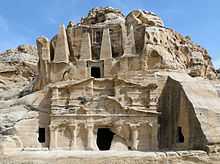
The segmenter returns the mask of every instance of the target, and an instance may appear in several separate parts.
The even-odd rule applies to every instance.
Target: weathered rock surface
[[[7,50],[6,52],[0,53],[0,100],[15,98],[21,96],[23,90],[28,87],[32,87],[30,82],[33,81],[36,75],[37,71],[37,64],[38,60],[37,51],[36,47],[27,45],[21,45],[14,49]]]
[[[120,10],[109,7],[105,7],[107,8],[94,8],[90,10],[87,17],[83,17],[81,20],[80,24],[85,25],[98,24],[102,23],[109,24],[114,24],[123,23],[125,22],[125,18],[123,14]]]
[[[215,163],[219,160],[220,126],[219,118],[220,86],[218,78],[220,71],[214,68],[207,50],[196,44],[189,37],[185,37],[171,29],[164,26],[163,20],[154,13],[142,10],[134,10],[125,17],[119,9],[108,8],[95,8],[90,11],[87,17],[82,18],[80,24],[69,23],[68,27],[61,26],[57,35],[50,41],[45,37],[38,37],[37,42],[37,50],[34,46],[23,45],[0,54],[0,154],[17,154],[3,160],[7,162],[29,162],[29,158],[24,158],[25,153],[17,152],[23,149],[48,149],[65,148],[69,150],[97,150],[96,140],[97,126],[108,126],[114,135],[111,147],[114,150],[141,150],[146,151],[162,149],[169,150],[189,150],[181,152],[154,152],[147,154],[136,153],[134,158],[126,157],[133,154],[119,154],[120,160],[113,152],[108,159],[99,158],[92,162],[97,163],[109,162],[116,163],[163,163],[164,161],[174,163]],[[90,119],[85,121],[88,115],[105,116],[113,115],[132,115],[126,122],[122,117],[109,123],[107,118],[94,124]],[[64,152],[71,157],[64,156],[57,157],[58,163],[66,162],[85,163],[91,162],[90,157],[79,159],[83,156],[75,156],[69,152]],[[54,160],[50,155],[57,155],[55,151],[43,153],[39,151],[37,155],[32,152],[27,151],[31,158],[35,159],[37,163],[44,163],[39,155],[43,156],[49,163]],[[39,135],[39,128],[44,128],[45,132],[44,142],[40,144]],[[70,119],[69,114],[86,117],[79,121]],[[190,149],[201,149],[213,154],[208,155],[202,151],[194,154]],[[131,118],[139,113],[138,119]],[[60,138],[59,142],[55,136],[55,134]],[[80,133],[77,128],[81,128]],[[140,158],[136,159],[139,154]]]
[[[176,127],[184,127],[184,144],[188,143],[188,146],[196,148],[205,150],[210,153],[215,152],[219,152],[219,146],[218,146],[220,134],[219,126],[220,128],[219,115],[220,107],[219,86],[219,82],[207,80],[199,78],[193,78],[186,74],[180,73],[171,73],[170,71],[167,83],[164,88],[160,98],[160,111],[162,112],[161,119],[161,128],[160,135],[164,136],[168,140],[161,140],[161,147],[172,147],[171,144],[179,146],[176,142],[176,138],[173,138],[172,129],[176,129]],[[169,122],[165,121],[170,119],[172,118],[176,121]],[[172,97],[172,101],[168,102],[169,97]]]
[[[37,48],[35,46],[27,45],[21,45],[16,48],[17,49],[10,49],[5,51],[7,52],[4,52],[0,53],[0,61],[3,62],[7,62],[5,63],[12,62],[25,62],[29,63],[28,62],[32,63],[36,65],[36,64],[38,60],[37,52]]]
[[[211,58],[208,53],[207,50],[196,44],[192,41],[190,37],[182,35],[172,29],[165,27],[163,21],[154,13],[142,10],[135,10],[131,12],[125,17],[119,10],[111,8],[95,8],[90,11],[87,17],[82,18],[80,25],[82,26],[86,25],[88,26],[92,25],[97,26],[101,26],[105,27],[112,24],[119,24],[123,30],[124,24],[131,25],[133,26],[134,35],[135,37],[134,39],[137,53],[143,56],[147,69],[163,69],[180,70],[184,70],[190,75],[194,77],[202,77],[210,79],[216,79],[216,72],[214,67],[211,61]],[[71,45],[76,46],[76,41],[71,33],[71,29],[77,25],[70,24],[67,29],[68,41],[69,39],[71,55],[76,47],[71,47]],[[113,52],[113,57],[116,48],[117,53],[121,55],[120,49],[117,42],[112,42]],[[126,33],[126,28],[125,31],[122,31],[122,34]]]
[[[136,25],[134,26],[138,25],[142,25],[140,24],[147,26],[153,26],[164,27],[164,24],[160,17],[155,14],[156,13],[146,11],[144,10],[135,10],[131,12],[130,12],[126,18],[126,23]]]
[[[22,45],[14,49],[7,50],[6,52],[0,53],[0,137],[0,143],[10,144],[14,141],[18,142],[16,137],[16,124],[23,120],[30,119],[36,117],[37,112],[35,112],[35,117],[29,108],[23,103],[18,103],[19,98],[23,96],[32,92],[32,82],[36,76],[37,64],[38,60],[37,51],[36,47],[27,45]],[[11,138],[10,136],[15,136]]]
[[[85,152],[75,151],[74,152],[68,151],[56,151],[52,152],[44,151],[25,151],[14,156],[6,157],[0,157],[0,164],[10,163],[23,164],[64,164],[68,163],[81,164],[101,164],[105,163],[116,164],[147,164],[177,164],[218,164],[220,159],[219,154],[211,154],[208,156],[205,152],[201,151],[180,151],[174,152],[176,151],[164,152],[138,152],[134,151],[130,152],[126,151],[111,151],[107,153],[105,152],[93,152],[89,151]]]

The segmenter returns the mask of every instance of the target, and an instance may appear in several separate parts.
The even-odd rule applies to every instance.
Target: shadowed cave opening
[[[109,128],[99,128],[97,134],[97,145],[100,151],[101,150],[110,150],[111,145],[114,134]]]
[[[177,130],[177,143],[184,143],[184,136],[182,131],[182,127],[178,127]]]
[[[45,128],[39,128],[38,132],[39,134],[38,133],[39,137],[38,135],[38,141],[41,143],[45,143]]]

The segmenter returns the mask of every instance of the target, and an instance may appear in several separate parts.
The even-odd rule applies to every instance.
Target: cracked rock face
[[[21,121],[30,118],[34,116],[26,109],[24,104],[17,104],[18,99],[24,95],[26,91],[26,94],[31,92],[31,85],[33,80],[36,75],[36,70],[38,58],[37,53],[36,47],[27,45],[22,45],[14,49],[10,49],[5,52],[0,53],[0,131],[1,139],[0,143],[6,140],[10,141],[7,136],[11,136],[15,135],[16,131],[16,124]]]
[[[216,79],[216,73],[210,57],[206,49],[203,48],[198,45],[194,44],[189,38],[185,37],[171,29],[167,29],[159,27],[153,26],[145,28],[146,38],[145,47],[146,45],[145,52],[149,59],[149,55],[151,61],[151,58],[161,58],[159,65],[155,65],[154,62],[151,62],[150,67],[155,68],[165,68],[174,70],[178,70],[182,69],[187,71],[190,76],[197,77],[204,77],[210,79]]]
[[[5,52],[1,53],[0,54],[0,100],[8,100],[19,97],[19,96],[24,88],[28,87],[31,81],[33,80],[36,75],[36,71],[38,59],[36,47],[27,45],[22,45],[20,46],[19,46],[15,49],[10,49]]]
[[[135,10],[131,12],[130,12],[126,18],[126,23],[135,25],[139,25],[142,24],[146,26],[153,26],[164,27],[164,24],[160,17],[159,17],[155,14],[154,13],[143,10]]]
[[[123,14],[120,10],[109,7],[105,8],[94,8],[91,10],[89,12],[87,17],[83,17],[81,20],[80,24],[85,25],[98,24],[102,23],[111,24],[125,22],[125,18]]]
[[[89,11],[88,15],[82,18],[80,24],[77,25],[71,22],[69,24],[67,28],[67,36],[69,45],[70,53],[70,60],[75,57],[80,58],[78,47],[80,44],[80,39],[76,34],[72,32],[74,28],[76,28],[80,26],[85,27],[93,26],[98,28],[107,26],[112,27],[112,25],[120,25],[111,30],[122,30],[122,38],[130,30],[122,27],[133,25],[133,29],[132,30],[134,34],[135,46],[137,54],[144,57],[144,66],[146,70],[153,69],[160,69],[181,70],[185,70],[190,76],[197,77],[201,77],[211,79],[216,79],[217,75],[208,52],[206,49],[194,43],[189,36],[184,36],[177,32],[172,29],[165,27],[163,20],[159,16],[154,13],[148,11],[142,10],[132,10],[126,17],[120,10],[109,7],[104,8],[95,8]],[[114,40],[120,40],[121,36],[118,34],[118,38],[112,35],[111,38],[112,42],[112,46],[113,56],[122,56],[123,52],[120,47],[118,42],[114,42]],[[52,47],[55,47],[56,36],[51,42]],[[127,43],[123,43],[125,47]],[[95,53],[97,48],[94,48]],[[124,54],[126,51],[124,49]]]

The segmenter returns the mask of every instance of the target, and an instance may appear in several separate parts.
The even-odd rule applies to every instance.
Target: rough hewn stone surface
[[[205,152],[199,151],[183,151],[173,152],[175,151],[169,152],[149,152],[145,153],[141,152],[116,152],[112,151],[107,153],[105,152],[76,152],[64,151],[46,152],[48,151],[42,152],[23,152],[14,156],[2,158],[0,163],[9,164],[30,164],[28,163],[35,164],[61,164],[65,163],[88,164],[101,164],[105,163],[114,164],[154,164],[184,164],[219,164],[219,154],[211,154],[208,156]]]
[[[219,150],[218,146],[220,134],[219,131],[220,124],[219,120],[220,100],[218,91],[217,84],[212,82],[208,80],[193,78],[185,74],[179,73],[169,73],[169,77],[167,81],[167,84],[163,90],[162,95],[160,99],[160,111],[162,112],[161,119],[161,135],[167,139],[165,140],[161,140],[161,147],[175,147],[179,148],[188,147],[206,150],[212,152],[218,152]],[[185,139],[184,143],[176,143],[176,138],[172,136],[177,136],[177,134],[174,135],[173,133],[177,133],[176,127],[183,127],[184,135]],[[164,120],[170,120],[172,118],[176,121],[168,122]]]
[[[94,8],[90,10],[87,17],[83,17],[81,20],[80,24],[85,25],[97,24],[101,23],[112,24],[116,23],[116,24],[120,23],[124,23],[124,16],[122,12],[120,10],[109,7],[105,8]]]
[[[220,150],[220,124],[219,120],[220,100],[220,84],[217,72],[214,68],[208,53],[205,49],[194,43],[189,37],[185,37],[171,29],[165,27],[160,17],[153,13],[141,10],[133,10],[126,17],[119,10],[108,7],[91,9],[87,17],[82,18],[80,24],[69,23],[68,27],[61,26],[59,32],[50,41],[45,37],[38,37],[37,42],[38,58],[34,47],[23,45],[13,50],[0,54],[0,154],[5,156],[3,162],[12,163],[24,162],[29,163],[50,163],[55,161],[59,163],[91,163],[91,158],[94,163],[122,163],[162,163],[166,162],[175,163],[216,163],[218,154]],[[107,149],[118,151],[100,154],[97,150],[107,150],[101,142],[110,137]],[[93,150],[94,152],[84,152],[86,156],[74,154],[74,150]],[[192,153],[192,149],[208,151],[209,156],[202,151]],[[100,139],[100,133],[104,133],[105,137]],[[177,152],[167,150],[187,150]],[[51,159],[52,156],[58,156],[57,159]],[[166,152],[156,152],[159,150],[166,150]],[[133,152],[129,150],[138,151],[145,152]],[[152,151],[150,154],[145,151]],[[94,158],[89,156],[94,154]],[[100,158],[95,154],[99,154]]]
[[[1,100],[10,99],[15,97],[19,97],[19,95],[23,93],[21,91],[28,87],[30,82],[31,81],[35,78],[37,71],[37,64],[38,60],[37,51],[36,47],[31,46],[27,45],[22,45],[17,47],[19,48],[7,50],[6,52],[0,53],[0,98]]]

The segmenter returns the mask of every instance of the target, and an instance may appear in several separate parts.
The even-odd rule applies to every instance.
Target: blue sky
[[[164,21],[166,26],[174,29],[182,34],[191,36],[192,40],[206,48],[207,48],[211,56],[216,67],[220,67],[220,0],[145,0],[18,0],[2,0],[0,7],[0,52],[10,48],[16,47],[17,45],[26,43],[33,44],[38,36],[43,35],[50,38],[58,31],[58,25],[62,23],[67,24],[69,20],[73,20],[74,22],[78,22],[82,16],[86,16],[90,9],[97,6],[112,6],[121,9],[126,15],[130,11],[138,8],[152,11],[159,15]]]

